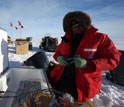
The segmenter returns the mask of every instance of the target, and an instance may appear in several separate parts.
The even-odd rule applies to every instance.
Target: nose
[[[82,26],[76,26],[72,28],[72,32],[75,34],[80,33],[85,30],[84,29]]]

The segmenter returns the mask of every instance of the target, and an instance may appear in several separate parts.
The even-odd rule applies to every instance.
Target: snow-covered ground
[[[96,95],[93,99],[93,101],[97,106],[98,107],[124,107],[124,87],[114,84],[107,80],[105,74],[103,74],[102,77],[101,91],[100,94]],[[30,53],[23,55],[19,55],[15,54],[15,45],[9,45],[8,48],[9,63],[9,67],[22,67],[22,65],[23,61],[24,61],[35,53],[42,50],[39,49],[39,44],[41,43],[37,42],[33,42],[33,49],[28,52]],[[49,61],[52,61],[50,60],[54,61],[53,56],[54,53],[48,52],[46,52],[47,58],[48,56]],[[124,44],[122,47],[122,44],[120,49],[124,49]]]
[[[13,45],[8,45],[8,51],[9,63],[9,67],[22,67],[23,61],[24,61],[30,57],[34,54],[39,51],[41,51],[41,49],[39,47],[40,43],[39,42],[35,42],[34,44],[33,42],[32,50],[29,51],[28,54],[15,54],[16,51],[14,43]],[[55,61],[53,58],[53,54],[55,53],[50,52],[46,52],[47,57],[49,61]]]

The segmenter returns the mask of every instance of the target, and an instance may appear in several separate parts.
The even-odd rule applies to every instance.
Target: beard
[[[80,41],[82,38],[84,34],[84,32],[79,32],[81,33],[71,34],[72,43],[79,42],[80,42]]]

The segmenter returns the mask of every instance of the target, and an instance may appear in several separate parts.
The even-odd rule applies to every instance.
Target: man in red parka
[[[55,88],[60,91],[69,93],[79,102],[85,102],[92,98],[97,94],[100,92],[101,81],[102,77],[102,71],[105,70],[111,70],[115,68],[119,63],[120,57],[120,53],[116,48],[110,38],[105,34],[97,32],[99,30],[92,26],[90,17],[87,13],[80,11],[73,11],[75,12],[70,12],[66,14],[63,20],[63,27],[65,34],[60,44],[57,48],[54,55],[55,60],[59,62],[59,64],[51,71],[50,76],[51,79],[54,84]]]

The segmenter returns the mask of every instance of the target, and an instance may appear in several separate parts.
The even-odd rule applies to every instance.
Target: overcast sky
[[[0,26],[8,31],[8,35],[9,35],[14,38],[14,37],[19,38],[21,33],[23,38],[30,36],[41,39],[44,35],[48,34],[55,37],[60,37],[64,35],[64,30],[63,32],[62,24],[63,18],[68,12],[78,10],[86,12],[90,15],[92,19],[92,23],[95,27],[99,29],[99,31],[108,34],[109,37],[114,41],[118,41],[120,40],[124,42],[124,0],[0,0]],[[19,28],[18,21],[20,21],[24,28],[22,29]],[[13,24],[13,28],[10,27],[10,22],[14,23]],[[16,30],[15,31],[15,27],[16,26],[20,29]]]

